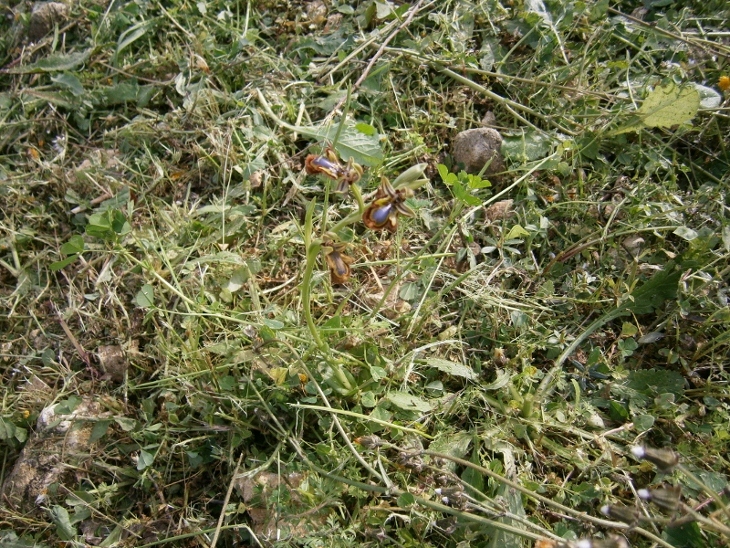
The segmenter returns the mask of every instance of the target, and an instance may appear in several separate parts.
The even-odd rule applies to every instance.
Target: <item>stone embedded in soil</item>
[[[473,174],[479,173],[491,159],[491,163],[483,174],[487,177],[505,171],[505,165],[500,150],[503,139],[497,130],[490,128],[477,128],[463,131],[456,135],[452,147],[452,155],[456,165]]]
[[[81,468],[82,463],[90,458],[90,439],[94,424],[101,418],[107,418],[109,414],[101,411],[103,406],[86,397],[68,414],[57,413],[56,409],[61,409],[60,404],[55,404],[42,410],[37,421],[36,431],[31,435],[12,469],[7,476],[0,489],[0,500],[14,508],[27,512],[37,511],[47,502],[49,487],[57,483],[65,486],[69,492],[76,488],[78,481],[73,479],[73,471]]]
[[[52,31],[55,25],[64,23],[68,18],[68,8],[65,4],[58,2],[38,2],[33,5],[28,32],[28,37],[32,42],[36,42]]]

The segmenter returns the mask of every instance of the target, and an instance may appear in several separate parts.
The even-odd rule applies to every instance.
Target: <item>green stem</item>
[[[329,348],[321,338],[318,330],[311,313],[311,289],[312,277],[317,259],[319,253],[321,249],[321,241],[312,239],[313,227],[313,216],[317,200],[313,199],[308,206],[306,212],[304,231],[304,238],[306,250],[306,265],[301,285],[301,294],[303,311],[307,325],[313,340],[319,349],[325,351]]]
[[[483,467],[460,458],[449,455],[428,450],[424,450],[423,454],[444,459],[449,460],[459,465],[473,469],[484,475],[510,487],[537,501],[541,502],[547,506],[555,508],[564,513],[597,525],[617,529],[626,530],[632,528],[628,524],[597,518],[584,512],[578,511],[554,501],[550,498],[544,497],[503,476]],[[650,532],[636,526],[632,530],[666,548],[672,548],[672,545]]]

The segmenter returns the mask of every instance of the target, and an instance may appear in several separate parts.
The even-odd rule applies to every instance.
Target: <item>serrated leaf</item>
[[[430,358],[426,360],[426,365],[437,369],[450,375],[465,378],[469,380],[476,380],[478,376],[471,368],[465,365],[447,360],[436,358]]]
[[[700,105],[700,95],[694,87],[688,87],[680,88],[674,85],[655,88],[647,97],[637,112],[642,118],[644,124],[649,127],[667,127],[688,122],[696,115]]]
[[[406,392],[391,392],[386,396],[387,400],[397,407],[404,410],[409,411],[427,412],[431,410],[431,404],[427,401],[421,398]]]
[[[90,55],[92,50],[83,51],[66,54],[54,54],[39,60],[29,65],[14,67],[6,70],[7,73],[14,74],[24,74],[44,72],[57,72],[74,70],[84,64]]]

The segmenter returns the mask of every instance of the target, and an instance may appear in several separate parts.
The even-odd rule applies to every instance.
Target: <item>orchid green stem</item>
[[[317,258],[322,246],[321,241],[312,239],[313,229],[313,216],[317,200],[313,199],[309,204],[306,211],[304,231],[304,239],[306,250],[306,264],[301,286],[301,294],[303,311],[307,325],[313,340],[319,349],[325,351],[329,348],[321,338],[318,330],[311,313],[311,290],[312,278]]]

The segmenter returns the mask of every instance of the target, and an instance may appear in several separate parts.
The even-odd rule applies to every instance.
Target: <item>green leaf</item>
[[[74,254],[60,261],[54,262],[49,265],[50,271],[55,272],[64,268],[78,259],[78,255]]]
[[[44,72],[57,72],[74,70],[84,64],[90,55],[92,51],[91,49],[80,52],[75,52],[67,54],[54,54],[39,60],[32,64],[18,67],[12,67],[6,70],[11,74],[24,74]]]
[[[654,396],[658,394],[669,393],[676,395],[678,397],[683,394],[685,381],[683,376],[679,372],[662,369],[650,369],[648,370],[639,370],[630,372],[627,379],[627,386],[632,389],[649,396]]]
[[[658,272],[648,281],[631,293],[630,298],[623,302],[617,309],[625,309],[636,314],[644,314],[649,313],[662,305],[664,301],[676,298],[679,280],[682,273],[680,268],[670,260],[662,270]]]
[[[484,476],[476,469],[468,467],[462,472],[461,479],[476,490],[480,492],[484,491]],[[470,462],[478,466],[481,466],[479,446],[475,444],[471,455]]]
[[[121,34],[119,37],[115,54],[115,58],[132,43],[145,35],[149,29],[153,26],[154,22],[153,20],[144,20],[131,27]]]
[[[16,427],[13,423],[8,421],[1,417],[0,418],[0,440],[9,439],[14,436]]]
[[[473,440],[472,433],[462,432],[444,434],[432,442],[429,448],[429,450],[449,455],[458,458],[462,458],[466,455]],[[451,464],[447,465],[451,470],[455,467]]]
[[[346,161],[351,158],[359,164],[373,167],[381,164],[384,157],[378,134],[367,134],[359,131],[355,123],[347,121],[334,147],[342,159]],[[337,134],[338,124],[323,126],[290,126],[291,130],[300,133],[305,136],[331,143]]]
[[[154,455],[144,450],[140,450],[139,457],[138,455],[137,470],[141,471],[152,465],[154,461]]]
[[[510,380],[511,376],[510,372],[506,370],[498,370],[497,374],[497,378],[491,383],[485,385],[481,385],[481,390],[498,390],[502,388],[508,384]]]
[[[398,497],[397,502],[398,506],[402,508],[407,508],[415,503],[415,498],[413,494],[405,492]]]
[[[371,391],[365,391],[361,396],[360,402],[363,407],[370,408],[374,408],[377,403],[377,400],[374,393]]]
[[[58,403],[54,408],[54,413],[57,415],[70,415],[83,401],[79,396],[73,395]]]
[[[471,368],[465,365],[437,358],[430,358],[426,360],[426,365],[437,369],[450,375],[465,378],[469,380],[476,380],[478,376]]]
[[[83,238],[79,235],[74,235],[65,243],[61,246],[60,250],[63,255],[68,256],[74,254],[83,253],[85,246]]]
[[[646,414],[635,415],[632,421],[636,429],[639,433],[647,431],[654,425],[655,419],[653,416]]]
[[[469,189],[475,190],[492,187],[492,185],[490,181],[486,179],[482,179],[482,178],[475,175],[468,175],[467,182]]]
[[[672,84],[654,89],[647,97],[637,112],[642,118],[644,124],[649,127],[668,127],[688,122],[697,114],[700,104],[700,97],[698,91],[693,87],[680,88]]]
[[[250,276],[249,270],[247,266],[244,266],[235,270],[234,270],[227,284],[226,288],[233,293],[241,289],[248,280]]]
[[[369,124],[363,122],[355,123],[355,128],[360,132],[365,135],[372,136],[377,136],[377,131],[375,127]]]
[[[627,421],[629,417],[629,413],[625,406],[620,403],[616,401],[611,401],[609,404],[609,414],[612,420],[617,421],[615,422],[623,423]]]
[[[533,131],[526,131],[525,133],[515,137],[506,137],[503,141],[501,151],[506,157],[511,158],[518,162],[523,162],[533,161],[544,158],[550,151],[553,145],[553,141],[549,136]]]
[[[377,366],[370,366],[370,371],[371,377],[373,381],[378,382],[388,376],[387,371],[383,367]]]
[[[523,546],[522,537],[514,533],[506,531],[495,526],[490,526],[486,528],[486,532],[490,539],[487,545],[490,548],[520,548]],[[526,514],[523,506],[521,494],[517,491],[507,485],[502,484],[498,491],[498,495],[502,500],[506,501],[509,512],[517,517],[524,518]],[[506,517],[496,519],[498,522],[521,529],[525,527],[520,522]]]
[[[667,527],[662,533],[662,538],[674,546],[680,548],[704,548],[708,545],[704,536],[697,522],[692,522],[676,527]]]
[[[440,176],[443,182],[448,185],[452,185],[458,178],[456,174],[450,172],[448,168],[443,164],[438,164],[437,169]]]
[[[118,417],[113,420],[122,428],[122,430],[126,432],[130,432],[136,428],[137,424],[136,420],[131,418],[123,417]]]
[[[452,186],[451,186],[454,196],[459,200],[470,206],[478,206],[483,202],[477,197],[472,195],[464,186],[460,181],[454,179]]]
[[[131,231],[131,226],[126,219],[125,215],[121,211],[114,209],[110,209],[105,211],[91,215],[88,220],[86,231],[88,235],[108,241],[113,241],[119,236],[126,234]]]
[[[264,318],[263,321],[264,325],[265,325],[271,329],[277,331],[275,330],[280,330],[284,328],[285,324],[279,320]]]
[[[84,88],[79,79],[73,73],[64,72],[64,73],[52,76],[50,80],[67,90],[73,95],[77,97],[83,96],[85,92]]]
[[[135,304],[141,308],[149,308],[154,306],[154,287],[149,284],[144,284],[141,288],[136,295],[134,300]]]
[[[685,226],[680,226],[672,233],[688,241],[692,241],[698,237],[697,231]]]
[[[531,234],[526,230],[519,224],[512,227],[506,236],[504,237],[505,241],[513,240],[518,239],[524,236],[528,236]]]
[[[77,532],[75,528],[71,523],[68,511],[63,507],[56,505],[51,510],[51,518],[56,526],[56,531],[60,539],[66,541],[72,540],[76,536]]]
[[[89,440],[89,443],[93,443],[97,441],[103,437],[107,433],[108,428],[112,421],[110,420],[100,420],[94,424]]]
[[[423,399],[406,392],[391,392],[386,396],[387,400],[397,407],[404,410],[409,411],[427,412],[431,410],[431,404],[427,401]]]

